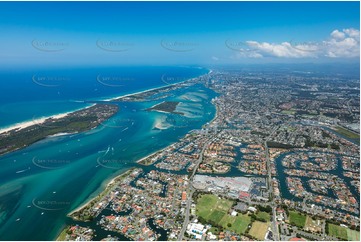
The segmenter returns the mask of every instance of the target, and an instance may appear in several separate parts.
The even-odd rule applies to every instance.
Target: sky
[[[87,65],[203,65],[249,63],[358,62],[360,49],[359,45],[360,13],[360,2],[151,2],[0,2],[0,62],[1,66]]]

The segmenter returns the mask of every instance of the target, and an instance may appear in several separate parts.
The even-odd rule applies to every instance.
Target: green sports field
[[[347,229],[347,236],[349,241],[360,241],[360,232],[355,230]]]
[[[298,212],[293,211],[289,211],[289,220],[291,224],[294,223],[297,227],[302,228],[305,226],[306,220],[306,216],[298,213]]]
[[[196,213],[197,215],[202,217],[207,220],[218,221],[220,221],[219,217],[221,212],[225,213],[223,215],[227,213],[228,211],[232,206],[233,202],[229,200],[225,199],[219,199],[217,196],[209,194],[205,194],[200,197],[197,202]]]
[[[328,233],[331,237],[332,236],[343,239],[344,240],[348,240],[347,232],[347,228],[339,226],[334,224],[329,223],[327,224],[328,228]]]
[[[348,228],[333,224],[329,223],[327,224],[328,228],[328,234],[335,237],[340,238],[344,240],[355,241],[359,241],[360,237],[360,232],[355,230],[352,230]]]
[[[208,194],[204,194],[197,200],[196,213],[198,216],[208,221],[211,221],[221,226],[225,229],[233,231],[239,234],[244,233],[250,223],[251,219],[248,215],[239,214],[236,216],[232,216],[228,214],[229,211],[233,204],[233,202],[227,199],[221,199],[214,195]],[[228,225],[232,225],[229,227]]]

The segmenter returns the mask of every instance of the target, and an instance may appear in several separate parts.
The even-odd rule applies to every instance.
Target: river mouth
[[[214,117],[215,109],[210,100],[217,94],[201,85],[194,85],[172,91],[175,100],[185,92],[189,91],[196,92],[201,91],[207,93],[208,99],[204,99],[199,103],[206,115],[196,118],[176,117],[172,114],[167,114],[167,121],[173,126],[159,131],[153,129],[154,122],[157,118],[158,113],[145,111],[145,107],[153,105],[150,101],[140,102],[117,102],[121,110],[106,123],[88,132],[73,134],[50,138],[32,145],[27,148],[5,155],[1,159],[3,166],[0,176],[0,181],[5,189],[1,189],[5,193],[9,193],[11,186],[26,184],[16,195],[17,203],[5,202],[15,207],[3,206],[7,214],[2,213],[3,223],[0,228],[1,239],[8,240],[53,240],[66,225],[77,224],[65,216],[89,198],[96,195],[103,189],[104,181],[133,167],[141,166],[135,163],[139,159],[176,142],[190,131],[200,128]],[[48,169],[33,164],[34,157],[38,160],[60,161],[67,160],[68,162],[58,163],[54,169]],[[35,204],[46,204],[46,206],[34,206],[33,202],[35,198]],[[16,234],[5,231],[24,231]],[[101,236],[108,236],[107,232],[101,232]],[[46,226],[50,223],[55,225],[51,227]],[[30,218],[37,217],[36,222]],[[128,125],[126,130],[122,125]],[[32,233],[35,229],[38,233]],[[58,206],[53,208],[48,206]],[[123,239],[118,234],[118,238]]]

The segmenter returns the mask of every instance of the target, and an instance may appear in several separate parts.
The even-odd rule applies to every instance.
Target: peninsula
[[[94,128],[112,116],[118,111],[118,105],[100,104],[96,104],[91,107],[79,110],[58,118],[51,117],[39,122],[34,121],[33,123],[24,127],[15,127],[0,134],[0,155],[14,151],[28,146],[49,136],[58,134],[83,132]]]

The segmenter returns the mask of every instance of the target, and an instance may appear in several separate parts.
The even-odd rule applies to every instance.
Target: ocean
[[[64,227],[75,222],[66,217],[68,213],[99,193],[110,179],[136,165],[135,161],[175,142],[192,130],[200,128],[214,117],[215,109],[210,100],[218,94],[200,84],[175,90],[168,96],[155,101],[133,102],[118,102],[119,112],[110,119],[92,130],[82,133],[47,138],[28,147],[0,157],[1,168],[0,173],[0,240],[53,240]],[[83,108],[88,105],[82,101],[97,101],[172,84],[207,73],[207,69],[191,67],[119,67],[105,68],[53,69],[17,72],[0,71],[2,95],[0,97],[0,127],[5,127],[21,122]],[[184,115],[145,111],[145,109],[165,100],[182,102],[176,109]]]

